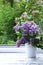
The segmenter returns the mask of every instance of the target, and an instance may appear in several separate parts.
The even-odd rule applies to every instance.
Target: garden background
[[[0,45],[4,45],[2,44],[7,45],[5,44],[10,45],[11,45],[15,44],[17,39],[18,39],[18,35],[21,35],[19,34],[20,33],[16,34],[13,28],[16,24],[21,23],[19,22],[31,21],[33,20],[35,22],[39,25],[39,22],[40,24],[42,17],[43,19],[43,0],[0,0]],[[27,13],[28,17],[27,18],[23,18],[22,15],[24,12]],[[31,12],[35,11],[39,12],[37,13],[34,15],[35,14]],[[39,44],[41,45],[38,47],[43,46],[43,44]]]

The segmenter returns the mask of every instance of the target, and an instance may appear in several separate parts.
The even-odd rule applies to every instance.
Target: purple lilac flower
[[[25,44],[26,42],[30,42],[30,44],[34,43],[34,38],[31,38],[28,37],[28,34],[32,34],[33,36],[34,37],[34,33],[36,36],[36,32],[37,34],[39,29],[38,25],[35,24],[34,21],[29,21],[31,22],[23,22],[22,21],[21,26],[17,26],[17,24],[14,28],[16,32],[20,30],[18,29],[22,29],[23,31],[23,33],[21,39],[16,42],[16,43],[18,47],[22,44]]]
[[[20,30],[21,29],[23,29],[23,26],[19,26],[17,25],[12,28],[16,31],[14,32],[16,32]]]
[[[23,28],[23,30],[28,30],[28,25],[24,23],[22,26]]]
[[[34,21],[31,21],[27,23],[29,28],[34,24]]]
[[[19,40],[17,40],[16,45],[18,48],[21,44],[25,44],[26,43],[26,39],[23,37]]]
[[[25,41],[27,41],[28,37],[27,38],[27,34],[23,34],[22,37],[24,37]]]
[[[29,34],[33,34],[32,30],[30,28],[29,33]]]
[[[14,28],[16,32],[20,29],[20,26],[17,26],[17,25],[12,28]]]
[[[21,44],[21,41],[19,40],[16,41],[16,45],[18,48]]]
[[[28,34],[30,32],[28,30],[24,30],[24,34]]]
[[[20,30],[19,29],[23,28],[21,27],[23,26],[17,26],[17,25],[13,27],[16,32]]]
[[[23,45],[24,43],[25,45],[26,41],[25,37],[23,37],[20,39]]]
[[[34,21],[30,21],[32,22],[22,22],[21,25],[22,26],[24,30],[28,30],[28,32],[30,28],[34,23],[35,25]]]
[[[33,44],[34,42],[34,38],[30,38],[30,44]]]
[[[32,25],[30,28],[32,32],[36,34],[38,30],[38,25]]]

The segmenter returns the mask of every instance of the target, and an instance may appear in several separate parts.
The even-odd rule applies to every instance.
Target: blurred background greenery
[[[34,20],[36,23],[39,24],[41,20],[43,18],[43,1],[42,0],[0,0],[0,44],[7,44],[8,45],[10,44],[11,45],[15,44],[16,40],[17,40],[17,37],[18,36],[13,29],[14,26],[15,26],[17,23],[22,22],[24,21],[25,22],[26,21]],[[28,14],[28,18],[22,18],[22,14],[25,12]],[[16,19],[16,22],[15,19]],[[43,43],[42,46],[43,46]],[[35,11],[36,11],[36,12]],[[34,12],[35,12],[35,13]],[[17,20],[18,19],[18,20]]]

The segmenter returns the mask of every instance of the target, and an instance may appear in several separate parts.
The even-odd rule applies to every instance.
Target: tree
[[[3,4],[7,4],[5,3],[10,2],[12,8],[13,6],[13,4],[14,0],[3,0]]]

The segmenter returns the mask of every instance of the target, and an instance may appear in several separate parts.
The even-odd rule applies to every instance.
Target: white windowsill
[[[0,46],[0,53],[24,53],[25,51],[25,46],[20,46],[19,48],[15,46]],[[43,53],[43,50],[39,48],[37,48],[37,53],[40,53],[38,52]]]
[[[36,53],[37,58],[36,59],[32,59],[28,58],[26,60],[26,54],[24,53],[25,51],[25,46],[21,46],[18,48],[15,46],[0,46],[0,65],[43,65],[43,50],[37,48],[37,55]]]
[[[24,53],[25,51],[25,47],[24,46],[20,46],[19,48],[15,46],[0,46],[0,53]]]

